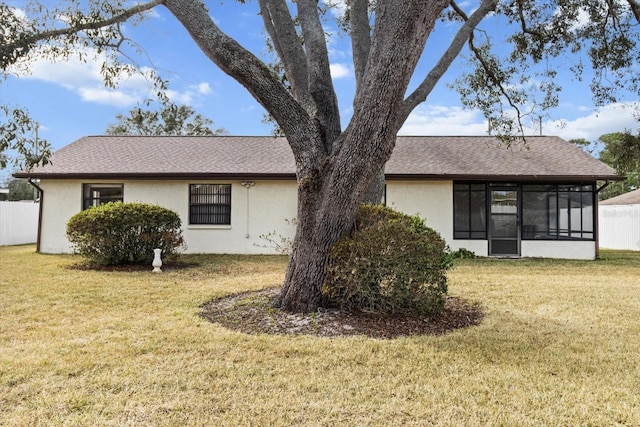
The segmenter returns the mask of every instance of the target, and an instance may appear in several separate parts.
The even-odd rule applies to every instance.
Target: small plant
[[[473,259],[477,258],[477,256],[474,252],[469,250],[465,248],[461,248],[457,250],[450,253],[450,256],[454,259]]]
[[[452,265],[445,242],[438,233],[425,225],[423,219],[418,216],[409,216],[380,205],[362,205],[358,213],[353,232],[342,239],[332,248],[323,293],[330,303],[337,304],[343,308],[382,313],[412,313],[428,315],[443,307],[447,290],[447,281],[445,273]]]
[[[272,248],[278,253],[282,255],[290,255],[292,251],[293,245],[293,239],[289,237],[284,236],[280,234],[275,231],[271,231],[260,235],[258,237],[267,243],[261,245],[254,243],[254,246],[265,248]],[[284,219],[287,225],[295,227],[297,224],[297,218],[291,219]]]
[[[181,228],[181,220],[176,212],[159,206],[140,203],[128,203],[116,202],[85,210],[73,216],[67,224],[67,237],[74,247],[75,252],[85,257],[92,264],[103,265],[148,264],[153,260],[153,248],[161,248],[164,261],[170,261],[177,256],[177,251],[185,246]]]

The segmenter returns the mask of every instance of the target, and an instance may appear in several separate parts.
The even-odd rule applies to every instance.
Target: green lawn
[[[464,260],[450,274],[450,294],[482,303],[486,314],[481,325],[446,335],[383,340],[360,337],[330,339],[307,336],[253,336],[231,331],[199,318],[199,306],[217,296],[278,285],[282,280],[286,259],[279,257],[189,256],[199,266],[155,275],[148,272],[99,272],[67,268],[79,258],[34,254],[34,246],[0,247],[0,426],[152,425],[157,426],[315,425],[580,426],[640,425],[640,253],[605,251],[602,260],[591,262],[538,260]]]

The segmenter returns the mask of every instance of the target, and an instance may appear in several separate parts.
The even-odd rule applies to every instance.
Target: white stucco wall
[[[142,202],[160,205],[176,211],[181,216],[183,233],[187,246],[186,253],[238,253],[253,254],[276,253],[261,236],[275,230],[283,237],[293,238],[295,227],[286,223],[296,216],[296,186],[294,181],[255,181],[255,185],[248,189],[242,186],[240,181],[217,180],[213,181],[200,181],[92,180],[42,180],[41,185],[45,193],[41,242],[41,253],[69,253],[72,249],[66,237],[66,224],[70,218],[82,209],[82,185],[92,183],[124,183],[124,202]],[[189,183],[201,183],[232,184],[231,201],[231,226],[188,225],[189,195]]]
[[[453,235],[453,187],[451,181],[388,181],[386,195],[387,205],[410,215],[417,214],[424,219],[428,226],[438,231],[447,242],[451,242]]]
[[[267,254],[276,253],[271,244],[259,236],[275,231],[274,239],[279,241],[280,237],[292,239],[296,228],[286,221],[296,218],[296,181],[254,181],[254,186],[248,189],[241,185],[241,181],[231,180],[198,181],[98,180],[42,180],[40,184],[44,191],[44,196],[41,243],[41,253],[67,253],[73,250],[65,236],[68,219],[82,209],[82,183],[124,183],[124,202],[143,202],[156,204],[172,209],[180,215],[188,253],[216,253]],[[453,250],[465,248],[481,256],[488,256],[488,242],[484,240],[453,240],[453,190],[451,181],[388,181],[387,186],[387,205],[411,215],[417,214],[424,218],[428,226],[438,231]],[[188,225],[189,187],[193,183],[232,184],[231,206],[231,226]],[[521,257],[537,257],[595,259],[595,241],[523,241],[521,243]]]
[[[69,253],[72,249],[69,242],[66,238],[66,224],[71,217],[82,209],[82,184],[80,181],[58,180],[41,180],[40,185],[43,191],[43,195],[41,199],[42,207],[40,250],[43,253]]]
[[[596,258],[596,245],[595,241],[549,241],[523,240],[521,243],[521,257],[538,257],[564,259],[573,259],[592,260]]]
[[[453,183],[449,181],[388,181],[387,186],[387,204],[392,207],[408,214],[417,214],[424,218],[427,225],[440,233],[452,250],[463,248],[470,250],[479,256],[488,256],[488,242],[484,240],[453,240]]]

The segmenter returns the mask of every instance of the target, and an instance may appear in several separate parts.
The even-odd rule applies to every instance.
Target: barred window
[[[231,225],[231,184],[190,184],[189,219],[189,224],[226,225]]]
[[[83,184],[83,211],[91,207],[97,207],[104,203],[115,202],[123,202],[123,192],[124,184]]]

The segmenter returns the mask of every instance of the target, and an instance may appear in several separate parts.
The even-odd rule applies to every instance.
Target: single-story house
[[[600,248],[621,249],[640,251],[640,188],[630,192],[599,202],[599,222]]]
[[[173,209],[182,219],[187,252],[253,254],[275,252],[265,235],[290,239],[294,233],[297,191],[293,156],[284,138],[228,136],[205,137],[137,136],[89,136],[80,139],[54,153],[50,164],[14,176],[29,179],[42,190],[38,250],[43,253],[65,253],[73,250],[65,236],[66,223],[72,215],[88,207],[115,200],[153,203]],[[597,191],[609,181],[623,179],[612,169],[561,138],[546,136],[533,136],[509,147],[492,136],[433,137],[425,136],[400,136],[386,168],[386,204],[409,214],[419,214],[444,237],[452,249],[466,248],[480,256],[539,257],[593,259],[598,256]]]

